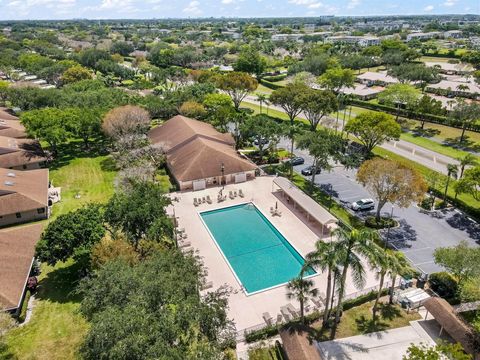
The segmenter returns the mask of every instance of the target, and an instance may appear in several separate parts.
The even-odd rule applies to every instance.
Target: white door
[[[236,174],[235,177],[235,183],[239,183],[247,181],[246,180],[246,173],[239,173],[241,174]]]
[[[193,182],[193,189],[194,191],[199,190],[205,189],[206,187],[206,181],[204,180],[196,180],[194,181]]]

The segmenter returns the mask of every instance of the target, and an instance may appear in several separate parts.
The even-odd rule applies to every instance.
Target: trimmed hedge
[[[268,81],[264,79],[261,79],[260,82],[264,86],[273,90],[278,90],[276,89],[282,88],[285,86],[277,84],[276,84],[273,82]]]
[[[448,300],[449,302],[456,299],[458,287],[458,283],[449,273],[445,272],[438,272],[430,275],[429,280],[430,286],[432,290],[436,292],[439,296]]]
[[[277,82],[283,80],[287,77],[287,74],[280,74],[278,75],[264,76],[263,79],[269,82]]]
[[[428,114],[420,115],[404,109],[399,109],[399,116],[415,119],[421,121],[423,121],[445,125],[461,129],[463,128],[463,122],[451,119],[445,116],[440,116]],[[397,109],[393,107],[388,106],[381,104],[377,104],[357,99],[351,99],[350,104],[354,105],[371,110],[381,111],[395,115],[397,114]],[[476,124],[472,124],[468,126],[465,129],[476,132],[480,132],[480,125]]]

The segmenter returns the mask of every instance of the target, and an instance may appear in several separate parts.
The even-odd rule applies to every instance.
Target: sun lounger
[[[184,233],[185,232],[185,228],[178,228],[177,231],[179,233]]]
[[[244,196],[244,194],[242,190],[240,188],[238,194],[238,195],[243,198]]]
[[[283,315],[281,314],[277,314],[276,324],[281,324],[283,321]]]
[[[262,314],[262,316],[264,320],[267,325],[272,325],[272,320],[273,320],[271,316],[268,312],[266,312]]]
[[[287,306],[282,306],[280,309],[280,311],[283,317],[284,317],[286,321],[290,321],[292,316],[290,312],[288,310]]]
[[[234,191],[233,195],[235,196],[233,197],[237,197],[237,191]]]
[[[208,204],[212,204],[212,201],[209,195],[206,197],[206,200]]]
[[[185,248],[191,246],[191,243],[189,242],[181,242],[180,244],[179,242],[179,247],[181,248]]]
[[[182,236],[183,239],[187,239],[188,236],[187,233],[183,233]]]
[[[321,299],[312,298],[311,300],[314,304],[317,309],[319,309],[324,308],[324,304],[322,300],[321,302]]]
[[[298,316],[299,310],[298,310],[291,304],[287,304],[286,309],[287,307],[287,309],[294,317]]]
[[[232,191],[229,191],[229,197],[230,199],[234,199],[234,196]]]
[[[206,198],[204,196],[202,199],[202,203],[205,203],[206,202]]]
[[[270,212],[273,214],[275,210],[274,209],[273,207],[270,207]]]
[[[198,205],[199,205],[197,201],[197,197],[196,199],[195,197],[193,203],[196,208]]]

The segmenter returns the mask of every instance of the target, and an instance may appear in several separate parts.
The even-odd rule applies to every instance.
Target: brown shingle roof
[[[149,133],[149,137],[152,143],[162,147],[167,155],[167,161],[174,177],[179,181],[183,182],[221,176],[221,164],[224,163],[224,174],[232,174],[249,171],[256,169],[254,164],[240,156],[233,148],[235,142],[230,134],[222,134],[209,124],[182,116],[178,115],[169,120],[159,127],[152,129]]]
[[[457,316],[452,306],[444,299],[436,297],[432,297],[424,302],[424,305],[428,312],[430,312],[435,319],[453,339],[461,344],[467,352],[471,351],[467,334],[471,329]]]
[[[0,107],[0,119],[9,120],[16,120],[20,119],[18,117],[14,115],[12,111],[6,108],[2,107]]]
[[[304,326],[294,326],[280,331],[280,335],[282,342],[283,348],[287,355],[289,360],[323,360],[313,340],[311,339],[308,328]]]
[[[26,281],[29,275],[34,254],[35,244],[40,238],[43,226],[41,223],[31,225],[0,230],[0,310],[9,310],[17,308],[22,298],[25,287]]]
[[[39,163],[47,160],[47,159],[38,141],[30,139],[18,139],[4,136],[0,136],[0,167],[5,168],[16,167],[32,163]]]
[[[48,188],[49,176],[48,169],[42,169],[26,171],[19,171],[0,168],[0,216],[4,216],[10,214],[32,210],[48,206]]]
[[[180,146],[196,137],[203,137],[233,146],[235,143],[231,135],[218,132],[213,126],[207,123],[192,119],[179,115],[177,115],[158,127],[151,129],[148,135],[152,143],[160,146],[168,153],[174,148]]]
[[[23,138],[27,137],[25,127],[21,124],[19,120],[9,119],[2,119],[0,113],[0,136],[4,137],[19,138]]]

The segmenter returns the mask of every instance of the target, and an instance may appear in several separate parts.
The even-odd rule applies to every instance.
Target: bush
[[[272,82],[263,79],[259,82],[264,86],[273,90],[277,90],[277,89],[285,87],[282,85],[276,84]]]
[[[430,275],[429,281],[431,289],[436,292],[439,296],[448,300],[448,301],[455,300],[457,296],[458,286],[457,282],[449,273],[445,272],[437,272],[439,273],[434,273]]]
[[[434,198],[432,197],[425,197],[419,204],[419,206],[423,209],[430,211],[432,209]]]
[[[287,76],[287,74],[280,74],[278,75],[265,76],[262,78],[266,81],[271,82],[276,82],[284,80]]]
[[[397,223],[394,219],[382,217],[378,220],[373,216],[369,216],[365,221],[365,225],[368,227],[376,229],[382,229],[396,226],[398,224]]]

